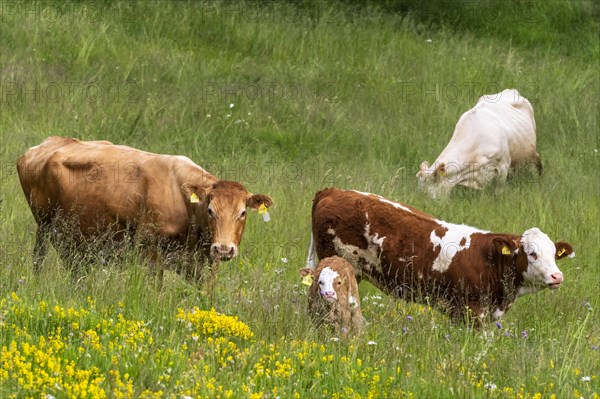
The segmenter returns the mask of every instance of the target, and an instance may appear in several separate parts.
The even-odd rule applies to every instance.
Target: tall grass
[[[182,397],[427,397],[597,397],[600,337],[598,281],[598,69],[589,56],[597,57],[596,6],[583,2],[527,2],[542,24],[520,27],[507,38],[481,22],[487,18],[515,27],[512,17],[478,8],[469,20],[443,18],[433,25],[421,15],[335,2],[272,3],[119,1],[87,3],[3,3],[0,30],[1,233],[0,342],[7,357],[14,341],[25,366],[13,372],[28,377],[26,365],[46,367],[25,354],[25,342],[62,365],[60,390],[46,380],[34,387],[1,373],[0,396],[103,397]],[[216,300],[212,305],[201,290],[168,273],[164,289],[157,291],[143,261],[134,252],[123,261],[92,265],[85,278],[75,283],[52,251],[40,275],[32,274],[33,221],[18,182],[14,161],[27,149],[53,134],[107,140],[155,152],[186,155],[221,178],[239,180],[252,191],[271,194],[275,202],[269,224],[251,216],[241,246],[241,255],[221,268]],[[536,225],[556,240],[568,240],[578,256],[558,264],[566,278],[562,289],[520,298],[499,326],[491,324],[477,332],[453,323],[436,309],[390,299],[365,282],[359,287],[368,324],[364,335],[348,343],[315,333],[306,312],[306,293],[299,280],[310,233],[310,206],[314,193],[327,185],[371,191],[412,205],[448,221],[465,223],[493,231],[519,233]],[[482,95],[513,87],[533,102],[545,176],[519,175],[503,187],[474,192],[459,189],[447,202],[433,202],[417,191],[415,175],[421,160],[433,161],[448,141],[458,117]],[[182,312],[213,307],[246,323],[255,335],[246,339],[231,332],[232,320],[205,316],[219,326],[213,334],[203,334],[201,324],[181,322]],[[100,391],[73,394],[86,382]],[[66,372],[69,364],[88,375]],[[97,346],[89,329],[100,335]]]

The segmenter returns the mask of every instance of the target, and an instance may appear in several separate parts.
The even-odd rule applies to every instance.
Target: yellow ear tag
[[[566,251],[566,250],[567,249],[563,248],[559,251],[558,250],[557,256],[559,257],[563,255]]]
[[[199,203],[200,201],[200,200],[197,194],[196,193],[192,193],[190,197],[190,202],[193,203]]]
[[[510,255],[511,253],[511,252],[507,245],[503,246],[502,250],[502,254],[505,255]]]
[[[271,219],[269,214],[267,208],[263,202],[258,209],[258,214],[262,215],[262,217],[264,222],[269,222],[270,220]]]
[[[444,177],[446,173],[444,170],[440,170],[439,172],[439,176],[442,177]]]
[[[311,286],[313,281],[312,274],[309,273],[309,274],[302,278],[302,284],[309,286]]]

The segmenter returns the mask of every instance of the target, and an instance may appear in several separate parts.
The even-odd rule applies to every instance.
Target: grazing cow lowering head
[[[344,259],[337,256],[322,259],[316,269],[304,268],[299,270],[303,280],[310,283],[308,302],[309,310],[314,323],[318,326],[325,321],[336,331],[340,331],[345,335],[351,332],[358,335],[362,328],[363,321],[358,290],[358,285],[352,265]]]
[[[429,163],[425,161],[421,163],[419,172],[417,173],[418,185],[421,190],[427,193],[430,197],[434,199],[447,197],[455,184],[455,180],[451,176],[447,176],[447,168],[445,163],[442,163],[430,168]]]
[[[210,247],[209,252],[211,259],[227,261],[237,256],[246,221],[247,208],[258,210],[262,206],[269,208],[272,204],[272,200],[269,196],[262,194],[250,194],[243,185],[237,182],[220,180],[215,183],[208,189],[184,184],[184,191],[189,201],[192,212],[199,221],[204,221],[208,228],[206,233],[210,235]]]
[[[454,186],[459,185],[475,189],[482,189],[491,182],[495,180],[502,182],[506,180],[509,170],[535,163],[539,174],[542,173],[541,159],[536,150],[536,128],[533,110],[530,102],[513,89],[508,89],[496,94],[482,96],[474,107],[464,113],[457,123],[449,143],[431,166],[426,161],[421,164],[417,176],[419,187],[433,198],[445,198]]]

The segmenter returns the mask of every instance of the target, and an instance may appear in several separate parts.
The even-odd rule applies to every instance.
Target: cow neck
[[[192,249],[196,249],[196,246],[202,241],[200,235],[202,231],[205,231],[208,224],[206,219],[202,217],[206,212],[207,204],[205,198],[195,207],[190,207],[189,210],[190,213],[188,219],[188,248]]]
[[[520,244],[519,249],[517,253],[511,256],[510,264],[506,266],[501,262],[500,273],[500,279],[502,290],[502,297],[500,301],[500,306],[504,308],[504,311],[508,309],[516,299],[518,295],[518,291],[523,282],[522,272],[519,271],[518,266],[518,258],[522,251]],[[508,267],[511,270],[507,270]]]

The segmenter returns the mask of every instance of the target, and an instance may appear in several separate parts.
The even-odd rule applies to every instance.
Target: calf
[[[344,258],[352,264],[358,281],[364,277],[385,293],[409,300],[423,300],[427,297],[441,305],[453,315],[463,317],[466,307],[475,315],[483,317],[491,312],[494,319],[499,319],[519,296],[546,288],[557,289],[563,282],[563,275],[556,265],[556,260],[575,256],[571,245],[565,242],[552,242],[546,234],[534,227],[520,235],[492,233],[471,227],[444,222],[413,208],[373,194],[335,189],[327,189],[317,193],[313,202],[311,247],[307,264],[313,266],[316,254],[321,259],[336,255]]]
[[[317,268],[305,268],[300,270],[303,281],[310,285],[308,300],[309,310],[314,323],[318,326],[326,320],[335,331],[341,331],[345,336],[350,332],[358,334],[362,331],[363,319],[360,307],[360,301],[357,283],[352,265],[342,258],[333,256],[321,260]]]
[[[508,89],[496,94],[482,96],[474,107],[466,112],[460,117],[450,141],[431,167],[427,162],[423,162],[417,175],[419,186],[433,198],[446,196],[456,184],[476,189],[482,189],[492,180],[505,181],[510,168],[535,163],[541,176],[542,170],[541,159],[536,150],[536,128],[533,109],[529,101],[513,89]]]

